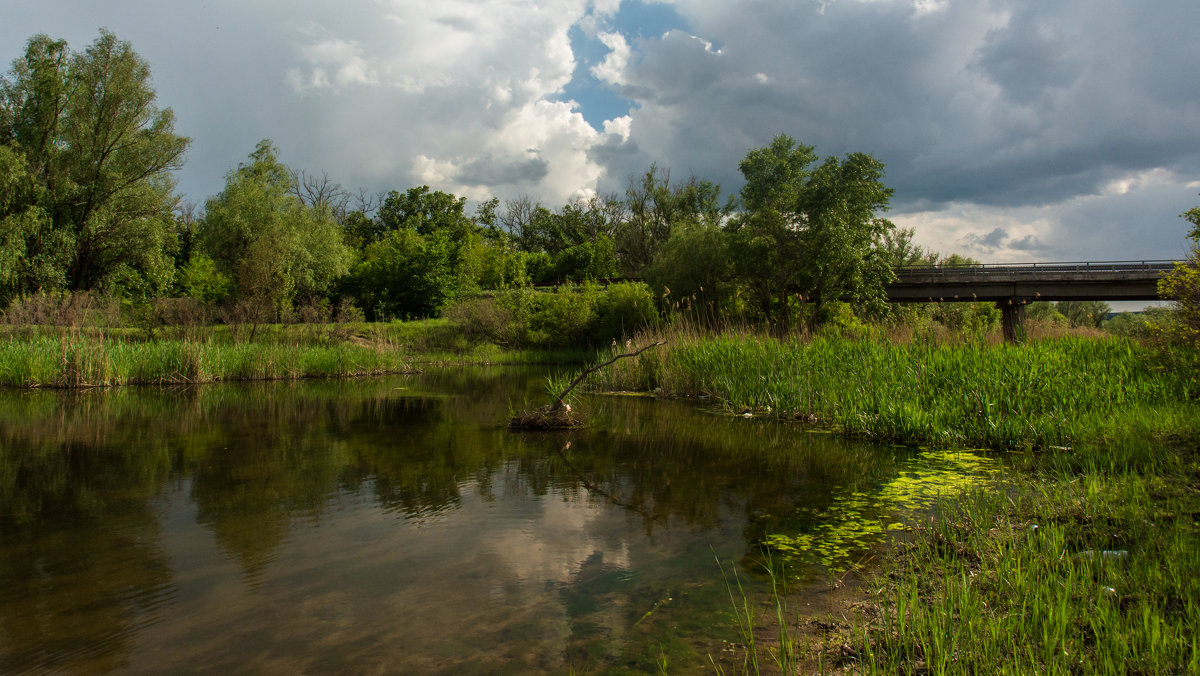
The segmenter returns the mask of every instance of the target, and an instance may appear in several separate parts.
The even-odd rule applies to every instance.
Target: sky
[[[735,193],[741,186],[738,161],[784,132],[823,156],[868,152],[888,165],[885,183],[896,190],[888,217],[933,251],[997,262],[1169,259],[1187,255],[1186,224],[1178,214],[1200,203],[1200,2],[1189,0],[518,0],[196,0],[7,0],[0,28],[0,62],[11,64],[34,34],[45,33],[81,51],[107,27],[151,64],[158,105],[175,111],[177,132],[193,139],[177,184],[185,198],[202,205],[264,137],[272,139],[291,168],[331,179],[355,192],[401,190],[422,184],[471,199],[530,197],[553,208],[582,197],[622,191],[654,163],[679,182],[693,175]]]

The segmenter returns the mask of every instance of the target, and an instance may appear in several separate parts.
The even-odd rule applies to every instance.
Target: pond
[[[375,379],[207,386],[194,388],[0,392],[0,673],[609,673],[654,671],[666,659],[672,672],[707,671],[736,657],[729,647],[739,641],[729,590],[759,602],[770,586],[762,566],[764,544],[783,578],[802,583],[836,576],[936,495],[970,486],[991,471],[989,459],[858,443],[792,425],[717,414],[701,403],[626,396],[587,396],[580,402],[592,424],[565,432],[511,432],[505,425],[513,411],[545,402],[545,370],[473,367]]]

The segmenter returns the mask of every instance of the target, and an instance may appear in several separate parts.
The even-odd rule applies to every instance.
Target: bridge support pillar
[[[1002,313],[1002,328],[1005,341],[1011,343],[1024,341],[1025,335],[1023,325],[1025,314],[1025,302],[1017,299],[1009,299],[995,303]]]

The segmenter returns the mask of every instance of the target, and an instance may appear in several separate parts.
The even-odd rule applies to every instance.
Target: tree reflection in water
[[[727,598],[711,556],[744,559],[770,535],[806,529],[795,515],[829,513],[848,494],[872,495],[897,476],[906,454],[804,432],[795,426],[714,415],[688,403],[625,397],[589,397],[591,426],[564,432],[512,433],[504,427],[511,411],[543,397],[543,371],[451,369],[419,376],[153,390],[1,392],[0,400],[0,672],[31,669],[160,671],[188,663],[215,671],[249,666],[262,671],[361,669],[536,671],[652,664],[659,650],[671,655],[673,665],[700,664],[704,639],[719,641]]]

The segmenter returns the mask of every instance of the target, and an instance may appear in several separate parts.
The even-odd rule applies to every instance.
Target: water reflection
[[[886,495],[911,458],[893,451],[802,432],[795,427],[716,416],[685,403],[618,397],[591,398],[592,426],[567,433],[511,433],[503,425],[511,410],[543,397],[541,375],[510,370],[448,370],[430,374],[381,379],[179,389],[0,393],[0,673],[43,668],[59,671],[250,671],[272,673],[347,671],[510,672],[652,668],[661,652],[676,669],[706,666],[705,648],[736,633],[726,618],[728,600],[713,559],[742,560],[772,535],[814,536],[853,495]]]

